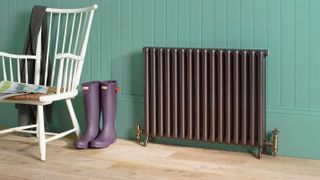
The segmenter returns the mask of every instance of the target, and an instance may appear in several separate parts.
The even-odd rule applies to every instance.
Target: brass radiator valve
[[[136,142],[141,145],[146,147],[148,142],[148,138],[150,138],[146,135],[144,130],[140,128],[142,127],[138,124],[137,126],[136,124]],[[142,134],[145,134],[144,136],[145,136],[144,140],[142,143],[141,140]]]
[[[279,132],[277,128],[276,128],[272,131],[273,135],[272,141],[266,142],[266,147],[271,147],[273,152],[273,155],[276,159],[278,155],[278,134]]]
[[[142,132],[143,134],[143,131],[140,126],[141,125],[137,125],[136,128],[136,142],[139,143],[140,143]]]

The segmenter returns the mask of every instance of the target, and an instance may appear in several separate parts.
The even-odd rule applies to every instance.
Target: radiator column
[[[224,63],[223,56],[223,52],[224,51],[220,50],[218,56],[218,141],[219,143],[223,143],[224,141],[224,133],[223,129],[224,115],[224,110],[225,112],[224,105],[224,70],[223,61]]]
[[[208,126],[208,107],[207,103],[208,97],[208,89],[207,67],[208,69],[207,62],[207,57],[208,55],[207,50],[204,50],[202,54],[201,73],[202,71],[201,78],[201,87],[202,89],[200,97],[201,97],[201,108],[202,116],[201,114],[202,127],[202,131],[201,129],[202,135],[202,139],[203,141],[207,141],[208,131],[207,132]]]
[[[239,110],[239,105],[240,101],[239,92],[240,94],[239,80],[240,76],[239,71],[240,66],[239,65],[239,52],[238,50],[234,52],[234,57],[233,61],[234,67],[234,81],[233,94],[234,100],[233,104],[234,108],[233,109],[234,121],[233,125],[234,129],[233,136],[234,144],[239,144],[239,127],[240,129],[239,122],[239,115],[240,117]]]
[[[181,49],[180,54],[179,70],[180,74],[179,79],[179,110],[180,128],[180,137],[181,139],[185,139],[185,124],[186,120],[185,111],[185,90],[185,80],[186,82],[185,75],[185,50],[183,49]],[[177,55],[177,53],[175,50],[175,55]]]
[[[171,92],[170,79],[171,79],[170,68],[171,61],[170,56],[170,49],[167,49],[165,52],[165,108],[165,125],[166,137],[169,138],[171,137],[171,116],[170,112],[171,104],[171,97],[170,90]],[[175,98],[173,93],[172,101],[173,100],[173,111],[174,113],[175,102]],[[172,75],[173,79],[174,81],[175,79],[175,73],[174,71]],[[174,117],[173,115],[173,120],[176,121],[175,115]],[[172,88],[174,89],[175,87],[173,84]],[[174,125],[172,129],[176,129]]]
[[[217,94],[216,87],[216,63],[215,54],[215,50],[211,50],[210,53],[210,78],[209,76],[210,82],[210,104],[210,140],[211,142],[215,142],[216,130],[215,131],[216,126],[215,125],[217,116],[216,105],[216,92]]]

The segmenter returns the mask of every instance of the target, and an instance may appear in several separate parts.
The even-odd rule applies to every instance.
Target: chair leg
[[[44,120],[44,116],[43,107],[42,105],[38,105],[37,108],[37,113],[38,125],[39,145],[41,161],[45,161],[46,159],[46,140],[45,133]]]
[[[36,136],[38,139],[39,137],[39,128],[40,130],[39,121],[39,117],[37,113],[36,126],[37,124],[36,129],[36,133],[37,131]]]
[[[72,122],[73,126],[76,130],[75,132],[78,138],[80,138],[80,129],[76,115],[74,111],[74,109],[72,103],[70,99],[67,99],[66,102],[68,109]]]

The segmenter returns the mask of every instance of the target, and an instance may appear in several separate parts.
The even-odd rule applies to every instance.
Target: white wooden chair
[[[22,126],[1,130],[0,134],[15,132],[19,132],[36,134],[39,140],[40,158],[44,162],[46,158],[46,143],[65,136],[71,133],[75,132],[78,137],[80,136],[80,131],[78,122],[72,104],[71,99],[78,95],[77,89],[79,84],[88,42],[94,12],[97,8],[97,4],[92,6],[76,9],[65,9],[47,8],[46,10],[48,21],[48,46],[46,59],[41,59],[41,29],[38,35],[37,51],[36,55],[17,55],[0,52],[0,72],[3,80],[10,81],[21,82],[20,74],[20,65],[22,60],[26,65],[28,61],[35,61],[34,84],[39,85],[40,81],[40,63],[46,63],[45,70],[45,77],[44,86],[54,87],[54,91],[48,94],[38,96],[35,98],[22,98],[17,96],[8,99],[0,100],[1,103],[7,103],[28,104],[37,106],[37,123],[33,125]],[[53,133],[45,132],[43,107],[59,100],[65,101],[73,124],[73,128],[61,133]],[[46,84],[48,77],[48,61],[50,57],[52,64],[51,72],[51,84]],[[25,74],[26,80],[28,83],[28,66],[25,66]],[[36,131],[27,130],[35,127]],[[47,135],[52,137],[46,138]]]

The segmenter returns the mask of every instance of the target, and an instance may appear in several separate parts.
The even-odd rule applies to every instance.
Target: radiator
[[[268,50],[228,49],[165,48],[147,47],[143,49],[144,53],[145,71],[145,117],[144,128],[142,131],[140,126],[137,126],[137,141],[140,142],[140,133],[144,133],[146,138],[144,144],[146,145],[149,137],[170,138],[200,141],[258,147],[258,158],[261,158],[264,147],[272,146],[278,150],[274,142],[267,142],[265,125],[266,121],[266,57],[268,54]]]

